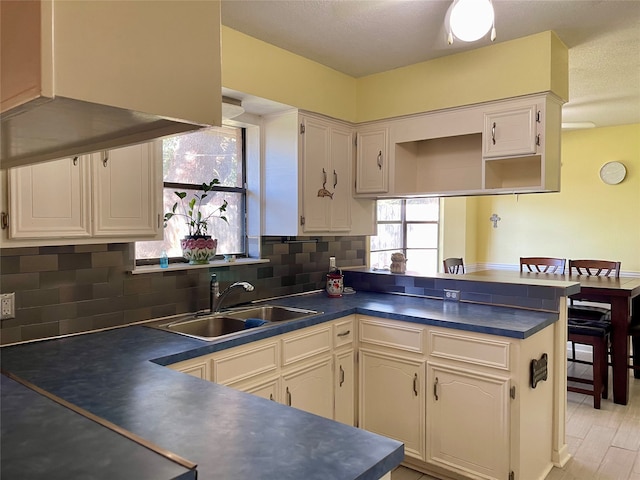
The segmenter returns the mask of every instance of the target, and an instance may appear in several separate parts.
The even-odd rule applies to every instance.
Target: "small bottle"
[[[160,267],[164,269],[164,268],[168,268],[169,264],[168,256],[166,251],[163,250],[161,254],[160,261]]]
[[[329,269],[329,273],[338,273],[338,270],[336,264],[336,258],[333,256],[331,256],[329,260],[330,260]]]

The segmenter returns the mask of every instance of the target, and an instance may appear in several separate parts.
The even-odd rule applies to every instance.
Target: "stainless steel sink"
[[[265,320],[269,322],[278,322],[303,318],[312,315],[321,313],[317,311],[283,306],[263,305],[265,306],[257,306],[228,311],[224,313],[232,318],[249,319],[256,319]]]
[[[264,305],[265,306],[245,307],[233,309],[211,315],[201,316],[188,315],[175,318],[149,322],[146,326],[203,340],[211,340],[244,331],[250,328],[260,328],[273,323],[304,318],[322,312],[291,307]],[[259,321],[265,321],[264,325]]]
[[[176,322],[160,326],[159,328],[177,333],[202,339],[211,339],[245,330],[246,325],[244,320],[223,316],[216,316],[211,316]]]

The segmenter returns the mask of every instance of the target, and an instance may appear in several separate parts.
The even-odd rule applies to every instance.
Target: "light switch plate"
[[[15,318],[15,294],[13,291],[12,293],[0,294],[0,319],[8,319]]]

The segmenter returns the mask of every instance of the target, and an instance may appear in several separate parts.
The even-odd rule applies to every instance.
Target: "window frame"
[[[233,187],[218,185],[214,185],[211,190],[212,192],[233,193],[241,193],[241,198],[242,216],[241,223],[243,251],[234,253],[235,257],[245,258],[249,256],[248,248],[247,199],[248,194],[247,175],[247,131],[246,127],[239,125],[224,125],[223,123],[222,127],[240,129],[241,148],[240,149],[242,174],[242,187]],[[175,182],[163,182],[162,191],[162,197],[167,189],[173,191],[177,190],[200,189],[201,184],[195,184]],[[159,263],[160,257],[142,259],[135,257],[135,266],[155,265]],[[183,257],[169,257],[169,263],[178,264],[188,264]],[[216,254],[215,259],[224,257],[220,254]],[[165,212],[159,212],[162,218]],[[145,242],[145,239],[135,243]],[[161,175],[164,179],[164,170]]]

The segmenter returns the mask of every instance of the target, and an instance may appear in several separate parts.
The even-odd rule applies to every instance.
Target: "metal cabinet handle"
[[[269,399],[272,401],[274,401],[274,398],[273,393],[270,393]]]
[[[290,406],[292,405],[292,397],[291,393],[289,389],[289,387],[286,387],[287,405]]]
[[[496,129],[496,124],[494,121],[492,128],[492,142],[494,146],[496,143],[496,139],[495,135]]]
[[[346,336],[350,334],[350,330],[348,330],[337,334],[338,337],[342,337]]]
[[[539,146],[540,146],[541,143],[540,134],[537,134],[536,137],[536,145]]]
[[[333,188],[335,189],[337,185],[338,181],[338,178],[336,170],[334,169],[333,173],[334,177],[334,181]]]
[[[438,377],[436,377],[435,380],[433,388],[433,393],[436,401],[438,401],[437,384],[438,386]]]
[[[0,228],[3,229],[3,230],[8,228],[9,222],[9,214],[5,212],[1,212],[0,215]]]
[[[415,396],[418,396],[418,374],[416,373],[414,374],[413,385],[413,389]]]
[[[340,376],[339,387],[342,387],[343,383],[344,385],[345,377],[345,372],[341,365],[339,367],[340,372]]]
[[[103,167],[107,168],[107,164],[109,159],[107,152],[105,152],[107,151],[103,152],[103,160],[102,158]]]
[[[323,175],[323,185],[325,185],[327,180],[327,173],[325,169],[324,168],[322,169]]]
[[[382,151],[380,150],[378,155],[377,158],[377,164],[380,170],[382,169]]]
[[[73,165],[76,166],[78,165],[78,156],[74,156],[73,161]]]

